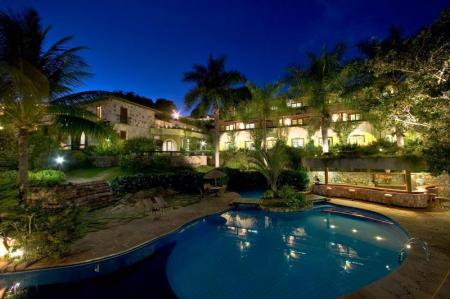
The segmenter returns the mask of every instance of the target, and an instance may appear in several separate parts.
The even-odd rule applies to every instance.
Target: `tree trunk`
[[[323,153],[327,153],[329,152],[328,139],[328,128],[324,125],[322,125],[321,128],[322,139],[322,143]]]
[[[214,109],[214,121],[215,125],[214,132],[214,137],[215,157],[215,166],[216,168],[220,167],[220,131],[219,124],[220,126],[219,119],[219,109],[220,108],[216,107]]]
[[[19,194],[21,203],[25,203],[28,204],[27,200],[28,190],[28,133],[29,133],[27,129],[19,129],[18,140],[19,162]]]
[[[263,124],[262,122],[263,128],[262,130],[263,132],[262,136],[263,140],[263,150],[266,150],[267,148],[267,124],[265,116],[263,119]]]
[[[404,138],[403,133],[400,129],[396,128],[395,131],[396,138],[396,142],[398,147],[403,147],[404,145]]]

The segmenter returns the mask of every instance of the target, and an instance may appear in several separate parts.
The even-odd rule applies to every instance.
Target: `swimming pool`
[[[247,190],[245,191],[240,191],[239,194],[242,197],[240,198],[255,199],[259,199],[263,198],[264,192],[266,191],[262,190]]]
[[[121,271],[77,282],[28,288],[29,296],[37,298],[204,298],[331,298],[350,293],[386,275],[398,267],[398,254],[408,238],[406,232],[390,219],[376,213],[326,204],[321,204],[305,212],[275,213],[258,210],[231,210],[220,215],[210,216],[186,225],[177,232],[157,241],[160,245],[153,255]],[[71,273],[76,276],[78,270],[72,269]],[[127,264],[116,259],[116,264]]]

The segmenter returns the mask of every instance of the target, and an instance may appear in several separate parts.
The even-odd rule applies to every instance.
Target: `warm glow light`
[[[384,240],[384,238],[380,236],[377,235],[376,237],[375,235],[375,239],[378,241]]]
[[[3,130],[4,128],[1,124],[0,126],[0,130]]]
[[[201,142],[200,140],[200,145],[201,147],[205,147],[207,145],[206,141],[202,140]]]
[[[64,161],[64,157],[60,156],[59,156],[55,158],[56,163],[59,164],[63,164],[65,160]]]
[[[407,249],[410,249],[411,247],[410,243],[409,245],[408,243],[406,246]]]
[[[180,116],[180,113],[178,111],[174,110],[172,114],[172,118],[178,120]]]
[[[382,152],[384,150],[381,148],[379,148],[379,151]]]

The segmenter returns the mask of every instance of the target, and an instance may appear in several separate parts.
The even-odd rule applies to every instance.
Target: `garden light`
[[[201,147],[205,147],[207,143],[205,142],[207,141],[202,141],[204,140],[200,141],[200,145]]]
[[[65,160],[64,161],[64,157],[60,156],[59,156],[55,158],[55,160],[58,165],[62,165],[63,164]]]

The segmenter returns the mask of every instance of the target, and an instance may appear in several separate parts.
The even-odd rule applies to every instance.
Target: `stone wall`
[[[41,202],[43,207],[51,209],[52,208],[58,208],[63,201],[69,202],[81,207],[95,208],[99,208],[107,206],[113,203],[115,200],[109,185],[106,181],[102,180],[98,181],[94,181],[86,183],[81,183],[73,184],[71,183],[59,186],[44,188],[30,188],[30,199],[34,202]]]
[[[181,156],[171,156],[170,158],[170,162],[172,166],[183,166],[187,165],[194,166],[203,166],[207,165],[207,156],[185,156],[179,155]]]
[[[428,207],[429,202],[432,198],[432,195],[424,193],[411,193],[388,189],[365,187],[360,187],[348,185],[334,185],[314,184],[312,187],[312,192],[323,196],[355,199],[378,203],[395,206],[415,208],[424,208]]]

